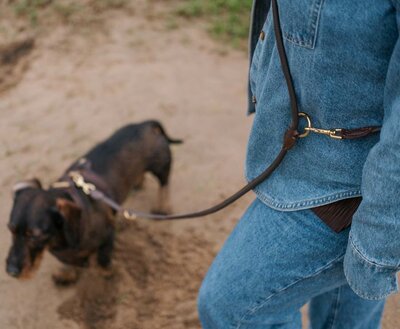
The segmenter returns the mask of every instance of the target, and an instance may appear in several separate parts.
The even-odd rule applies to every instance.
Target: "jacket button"
[[[252,103],[255,104],[257,103],[257,100],[255,95],[253,95],[252,98]]]
[[[260,39],[263,41],[265,38],[265,32],[263,31],[261,31],[260,35]]]

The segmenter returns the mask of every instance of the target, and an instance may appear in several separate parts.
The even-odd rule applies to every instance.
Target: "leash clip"
[[[134,221],[138,219],[138,216],[135,214],[134,214],[127,210],[124,210],[122,214],[125,219],[129,221]]]
[[[73,171],[69,173],[69,175],[74,183],[76,187],[80,188],[86,195],[91,195],[92,192],[96,191],[96,187],[94,184],[88,183],[86,182],[84,178],[80,173],[76,171]]]
[[[299,135],[300,139],[308,136],[310,132],[326,135],[327,136],[334,139],[339,139],[339,140],[343,139],[343,136],[341,135],[342,129],[340,128],[327,129],[317,128],[313,127],[312,124],[311,119],[309,115],[303,112],[299,112],[299,117],[303,117],[307,120],[307,125],[304,129],[305,132]]]
[[[311,127],[306,127],[305,130],[309,132],[312,132],[325,135],[330,137],[334,139],[343,139],[343,137],[339,135],[337,135],[341,133],[342,129],[338,128],[332,129],[323,129]]]

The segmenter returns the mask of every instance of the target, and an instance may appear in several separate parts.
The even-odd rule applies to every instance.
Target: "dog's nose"
[[[13,277],[17,277],[19,276],[21,272],[19,268],[18,269],[15,265],[9,264],[7,264],[7,266],[6,270],[9,275]]]

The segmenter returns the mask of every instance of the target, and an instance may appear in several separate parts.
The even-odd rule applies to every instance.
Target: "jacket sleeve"
[[[375,300],[382,299],[399,289],[396,277],[396,272],[400,271],[400,40],[398,40],[391,58],[387,75],[384,96],[384,117],[380,140],[371,150],[364,165],[363,169],[361,189],[363,197],[361,204],[354,216],[347,249],[344,260],[344,270],[348,283],[356,294],[365,299]],[[396,0],[398,29],[400,31],[400,0]]]

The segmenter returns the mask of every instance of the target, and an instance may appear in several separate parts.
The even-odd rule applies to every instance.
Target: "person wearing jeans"
[[[379,329],[386,297],[398,290],[396,274],[400,269],[400,0],[278,0],[282,34],[300,110],[308,114],[316,127],[353,129],[368,126],[382,126],[381,132],[358,140],[339,140],[316,134],[301,138],[270,177],[253,190],[257,197],[244,214],[211,266],[199,292],[198,307],[203,329],[301,329],[300,308],[309,302],[310,328],[315,329]],[[264,170],[280,150],[283,134],[290,122],[290,102],[276,46],[270,0],[254,0],[250,39],[249,114],[255,113],[247,150],[246,177],[250,181]],[[312,209],[342,200],[362,196],[362,200],[353,217],[352,225],[338,233],[325,224]]]

